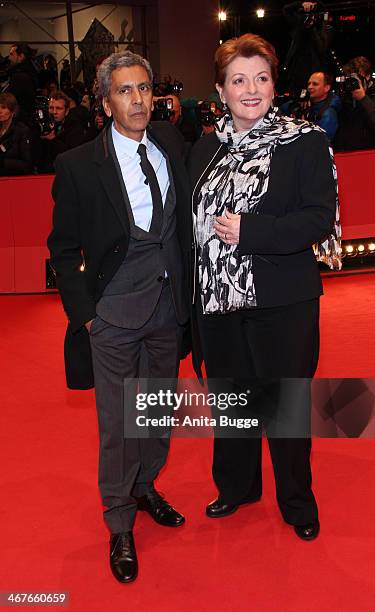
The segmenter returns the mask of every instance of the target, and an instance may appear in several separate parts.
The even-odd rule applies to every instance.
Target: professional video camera
[[[350,93],[358,89],[360,89],[362,81],[361,77],[355,73],[351,73],[350,75],[345,75],[343,74],[337,77],[336,78],[336,83],[338,83],[338,88],[341,94],[346,93]]]
[[[173,99],[169,97],[164,97],[154,100],[154,107],[152,115],[152,120],[165,121],[163,120],[169,121],[169,120],[173,113]]]
[[[35,100],[35,104],[33,114],[33,124],[38,128],[40,135],[47,135],[51,133],[55,128],[55,123],[53,118],[49,112],[49,99],[45,96],[37,96]]]
[[[314,26],[321,26],[328,18],[328,14],[321,3],[317,3],[310,11],[305,11],[303,7],[298,9],[298,13],[302,14],[303,18],[302,23],[305,28],[310,28]]]
[[[348,70],[346,71],[334,51],[335,50],[330,50],[331,58],[333,62],[335,71],[337,75],[335,81],[337,85],[336,89],[340,95],[344,95],[346,93],[350,93],[360,88],[364,83],[363,77],[354,72],[347,74]]]
[[[306,89],[302,89],[299,98],[293,100],[290,104],[288,108],[288,115],[289,115],[297,119],[306,119],[308,112],[308,103],[310,98],[310,94]]]
[[[197,104],[196,111],[197,118],[201,126],[214,126],[216,121],[222,116],[222,112],[217,105],[215,101],[202,101]]]
[[[183,89],[183,84],[181,81],[177,81],[176,78],[172,83],[172,79],[169,75],[162,80],[163,81],[158,81],[154,80],[153,86],[153,90],[154,96],[165,97],[169,95],[180,95]]]

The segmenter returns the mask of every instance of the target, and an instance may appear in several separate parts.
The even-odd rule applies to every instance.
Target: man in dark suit
[[[102,63],[99,74],[99,85],[105,111],[111,121],[97,139],[65,153],[56,159],[56,177],[53,187],[54,200],[53,229],[48,242],[62,300],[69,322],[65,343],[67,381],[70,388],[89,388],[95,382],[100,437],[99,486],[105,508],[104,517],[110,532],[110,563],[113,574],[120,582],[129,582],[137,577],[137,560],[132,531],[137,509],[146,510],[158,524],[175,527],[184,524],[184,518],[155,490],[153,482],[167,458],[169,439],[139,439],[126,437],[126,422],[130,408],[127,403],[130,380],[138,377],[141,351],[147,354],[148,379],[173,379],[177,376],[182,344],[182,333],[188,320],[188,264],[190,244],[189,234],[186,230],[190,221],[188,184],[183,163],[184,142],[179,133],[167,121],[149,125],[152,107],[152,70],[147,60],[130,52],[112,54]]]

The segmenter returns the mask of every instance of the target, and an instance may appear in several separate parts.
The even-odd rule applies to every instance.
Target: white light
[[[354,249],[355,248],[351,245],[347,245],[345,249],[347,253],[353,253]]]
[[[84,272],[85,270],[85,265],[86,264],[82,263],[79,269],[80,269],[81,272]]]
[[[224,40],[219,40],[219,45],[222,45],[223,41]]]
[[[374,252],[375,250],[375,243],[369,243],[368,245],[368,249],[370,252]]]
[[[260,8],[256,10],[256,14],[259,19],[264,18],[265,14],[265,10],[261,8]]]
[[[225,11],[219,11],[218,16],[219,21],[226,21],[227,17],[227,15]]]
[[[363,244],[359,244],[357,248],[358,252],[362,252],[365,251],[365,246]]]

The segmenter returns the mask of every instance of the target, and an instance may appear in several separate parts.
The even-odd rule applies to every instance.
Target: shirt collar
[[[138,147],[141,143],[145,145],[148,152],[152,151],[153,145],[147,136],[146,130],[145,130],[141,141],[139,142],[133,139],[127,137],[119,133],[116,129],[113,122],[111,127],[112,131],[112,136],[115,149],[117,157],[120,158],[126,156],[130,158],[134,158],[137,154]]]

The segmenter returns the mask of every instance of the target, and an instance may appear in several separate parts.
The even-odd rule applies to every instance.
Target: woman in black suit
[[[319,350],[319,297],[323,291],[313,245],[321,241],[317,248],[320,260],[329,254],[331,266],[339,266],[339,227],[336,221],[336,191],[332,159],[324,132],[310,124],[279,115],[273,101],[278,62],[273,47],[259,36],[247,34],[221,44],[215,55],[216,86],[227,111],[212,134],[199,140],[191,153],[190,172],[194,188],[193,201],[196,251],[195,286],[195,306],[201,346],[208,378],[276,379],[287,378],[312,378],[316,369]],[[306,540],[315,538],[319,532],[317,505],[311,488],[310,452],[311,442],[309,435],[294,437],[293,422],[284,437],[268,437],[275,476],[277,499],[284,520],[294,526],[297,535]],[[207,506],[206,513],[211,518],[222,517],[235,512],[240,505],[259,500],[262,491],[261,470],[261,439],[253,438],[224,439],[216,436],[214,446],[213,474],[220,496]]]

